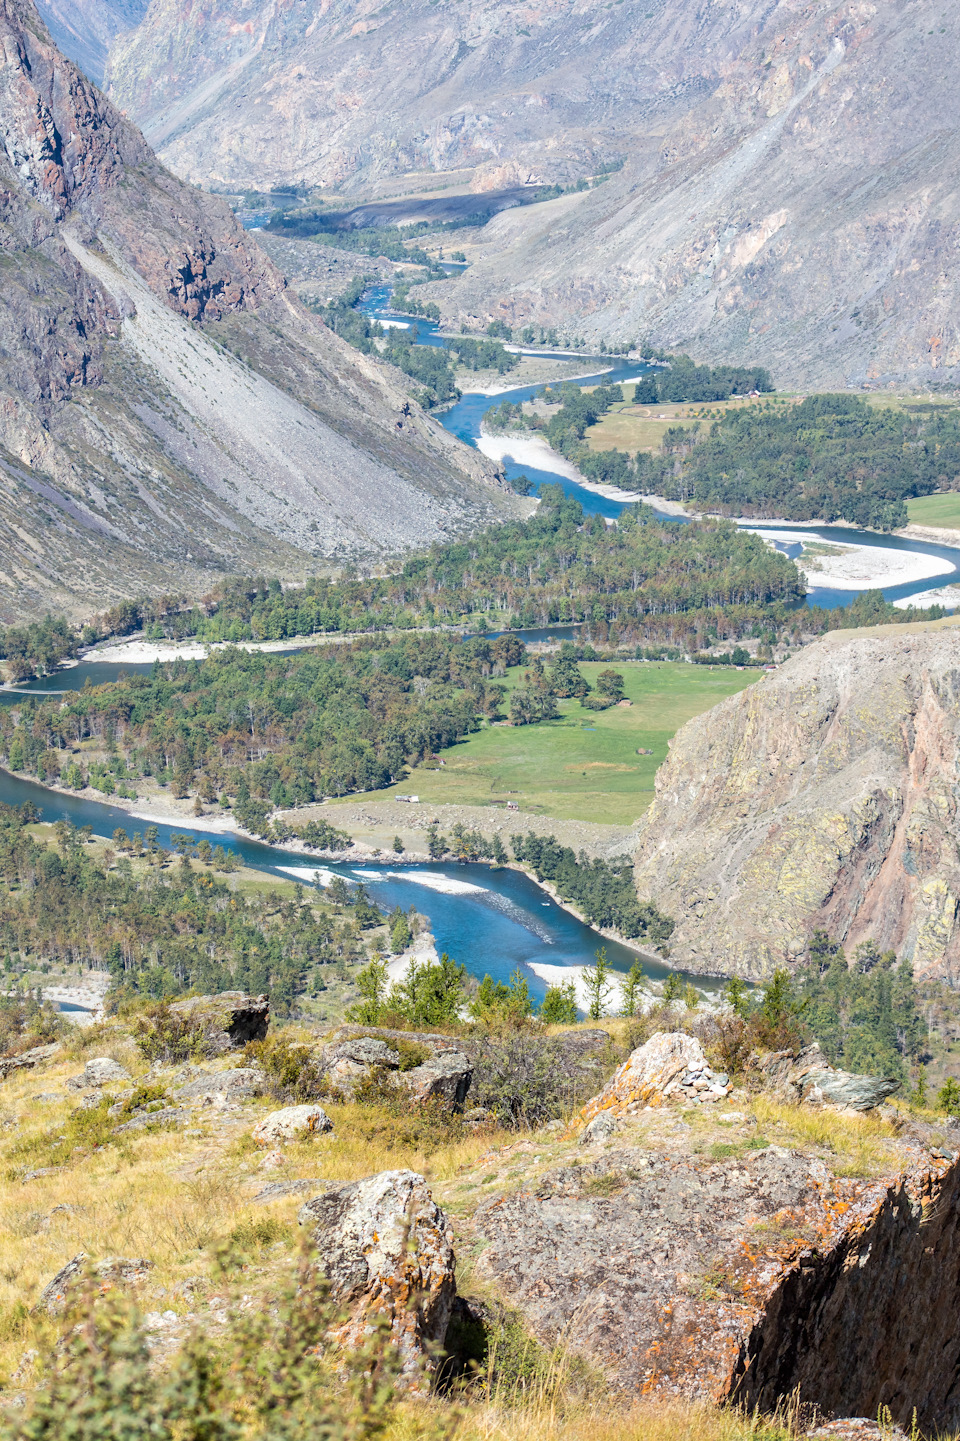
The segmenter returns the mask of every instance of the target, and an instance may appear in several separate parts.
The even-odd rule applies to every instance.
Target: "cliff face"
[[[407,396],[287,296],[283,279],[219,201],[191,189],[165,171],[140,135],[53,46],[30,0],[0,0],[0,515],[0,621],[41,613],[51,605],[89,613],[130,592],[206,588],[217,575],[240,570],[302,576],[330,557],[348,558],[421,544],[513,511],[514,503],[494,481],[492,469],[420,412],[400,418]]]
[[[681,968],[759,978],[800,958],[813,929],[820,927],[850,946],[868,937],[913,959],[917,975],[960,976],[960,859],[958,825],[960,730],[960,634],[950,629],[912,633],[899,629],[853,637],[836,634],[807,648],[784,667],[680,729],[657,779],[657,798],[640,825],[635,871],[638,888],[678,921],[670,953]]]
[[[960,373],[959,302],[952,256],[960,221],[957,72],[950,60],[960,41],[960,15],[937,0],[848,0],[819,7],[790,0],[607,6],[604,0],[475,0],[449,7],[418,0],[323,0],[317,7],[274,0],[223,0],[216,6],[153,0],[142,24],[113,45],[108,72],[112,93],[181,176],[221,185],[340,184],[349,189],[418,171],[454,171],[477,187],[537,180],[569,180],[623,157],[625,168],[593,192],[507,214],[489,227],[477,265],[444,293],[446,317],[556,324],[597,341],[646,339],[661,346],[691,348],[703,359],[769,364],[780,385],[955,381]]]
[[[133,28],[144,19],[149,0],[44,0],[41,12],[54,42],[62,52],[75,61],[86,74],[98,84],[102,84],[108,53],[117,36]]]

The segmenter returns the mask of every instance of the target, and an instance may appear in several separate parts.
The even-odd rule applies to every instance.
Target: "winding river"
[[[253,868],[314,883],[323,872],[341,873],[352,883],[362,879],[382,908],[415,906],[430,916],[438,947],[465,964],[472,974],[506,981],[519,967],[535,996],[542,997],[546,981],[529,968],[589,965],[597,948],[603,944],[614,967],[624,973],[635,959],[635,952],[603,937],[558,906],[529,877],[515,871],[471,864],[418,866],[332,864],[235,836],[189,827],[191,836],[225,846]],[[0,802],[13,805],[31,801],[49,822],[64,817],[79,826],[89,825],[97,836],[110,837],[118,826],[131,833],[152,823],[108,804],[58,793],[0,771]],[[884,547],[932,555],[950,563],[951,573],[883,590],[888,599],[917,595],[960,579],[960,549],[875,534],[841,526],[796,528],[798,540],[777,542],[787,554],[798,555],[801,534],[839,543]],[[121,671],[149,673],[151,665],[86,662],[1,695],[0,703],[14,703],[22,693],[53,694],[114,680]],[[626,503],[601,496],[560,474],[519,465],[506,458],[507,475],[526,474],[535,486],[553,482],[577,497],[586,512],[615,519]],[[446,428],[469,444],[477,445],[483,414],[496,400],[469,392],[441,417]],[[398,315],[390,307],[390,289],[381,286],[367,294],[359,305],[373,319],[416,325],[421,343],[446,347],[433,322]],[[581,357],[585,369],[595,365],[597,370],[586,381],[629,381],[643,373],[644,366],[598,356]],[[855,591],[811,589],[810,601],[828,607],[848,604]],[[511,389],[496,398],[514,402],[531,398],[542,386],[538,385]],[[160,844],[170,846],[172,833],[187,825],[156,822]],[[648,956],[643,965],[651,978],[663,978],[668,968]],[[714,991],[717,984],[694,976],[701,990]]]
[[[949,564],[950,569],[930,578],[884,587],[883,594],[890,601],[916,596],[919,600],[924,592],[960,582],[960,548],[864,531],[843,525],[789,527],[798,538],[795,543],[777,541],[777,547],[792,558],[800,556],[800,538],[819,539],[838,545],[856,545],[927,555]],[[531,399],[543,388],[541,384],[507,390],[494,397],[470,392],[440,417],[445,427],[466,443],[477,447],[483,415],[492,406],[505,400],[515,403]],[[544,483],[557,484],[580,501],[585,512],[615,519],[629,502],[604,497],[561,474],[516,463],[508,456],[503,464],[510,479],[524,474],[537,487]],[[357,307],[373,320],[416,327],[419,343],[447,348],[449,340],[440,335],[434,322],[396,312],[390,306],[391,290],[387,285],[371,288]],[[537,350],[535,354],[551,358],[582,361],[585,371],[596,365],[596,371],[582,380],[583,384],[626,382],[639,378],[650,367],[616,358]],[[809,585],[808,603],[826,608],[846,606],[858,592],[854,589],[837,589]],[[743,522],[756,530],[783,533],[782,523]],[[663,514],[662,519],[677,520],[675,516]]]

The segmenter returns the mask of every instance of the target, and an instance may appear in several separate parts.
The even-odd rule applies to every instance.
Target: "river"
[[[951,570],[929,578],[882,588],[886,599],[894,601],[960,582],[960,548],[864,531],[843,525],[789,527],[798,537],[796,544],[778,543],[776,547],[794,559],[800,555],[799,537],[819,539],[838,545],[878,547],[931,556],[950,564]],[[507,390],[495,397],[469,393],[439,417],[446,428],[466,443],[477,447],[483,415],[489,408],[504,401],[516,403],[533,398],[544,387],[540,384]],[[629,502],[604,497],[558,473],[524,466],[507,457],[503,463],[509,479],[524,474],[536,488],[545,483],[557,484],[580,501],[585,512],[615,519]],[[356,307],[372,319],[406,323],[417,328],[419,343],[446,348],[450,341],[439,334],[436,322],[398,313],[390,307],[391,287],[381,286],[371,288]],[[593,370],[580,384],[630,382],[648,371],[650,366],[613,357],[576,355],[585,372]],[[849,605],[858,590],[809,585],[808,603],[830,609]],[[783,532],[783,523],[743,522],[752,529]],[[570,360],[571,352],[535,351],[546,358]],[[661,519],[677,521],[678,517],[661,513]]]
[[[381,908],[413,906],[430,917],[439,952],[448,952],[479,979],[488,973],[496,980],[508,981],[517,968],[523,972],[534,996],[541,998],[547,986],[529,967],[532,963],[563,967],[592,964],[596,949],[603,945],[614,968],[625,973],[636,958],[636,952],[604,937],[569,914],[521,872],[478,864],[383,865],[329,862],[255,841],[178,822],[173,825],[156,821],[159,844],[172,849],[171,835],[185,832],[235,853],[247,866],[289,879],[301,872],[308,885],[318,869],[343,875],[352,884],[362,879]],[[109,839],[117,828],[143,832],[152,821],[135,817],[115,806],[49,790],[0,770],[0,802],[16,806],[28,801],[41,809],[43,820],[70,819],[77,827],[90,825],[95,835]],[[643,957],[644,973],[655,979],[662,979],[670,969],[652,957]],[[691,977],[702,991],[714,993],[719,984],[701,977]]]

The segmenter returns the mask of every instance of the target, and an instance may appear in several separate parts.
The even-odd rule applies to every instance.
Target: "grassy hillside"
[[[944,494],[936,494],[907,500],[907,512],[911,523],[956,530],[960,531],[960,493],[952,492]]]
[[[443,753],[443,765],[433,762],[413,768],[407,780],[375,794],[386,796],[414,793],[435,804],[493,805],[515,800],[523,811],[612,824],[631,824],[653,800],[655,773],[667,754],[667,743],[683,723],[758,680],[760,671],[669,662],[618,663],[631,705],[594,713],[574,698],[559,702],[560,719],[527,726],[490,725]],[[581,671],[592,686],[604,664],[581,662]],[[514,667],[503,682],[512,690],[521,684],[525,667]],[[651,750],[651,755],[637,755],[638,749]]]

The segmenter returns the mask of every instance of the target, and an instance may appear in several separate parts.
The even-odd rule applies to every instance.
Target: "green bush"
[[[310,1045],[290,1040],[282,1035],[268,1035],[265,1039],[248,1043],[244,1050],[245,1057],[262,1069],[267,1079],[265,1087],[271,1096],[288,1104],[305,1104],[329,1094],[329,1081]]]

